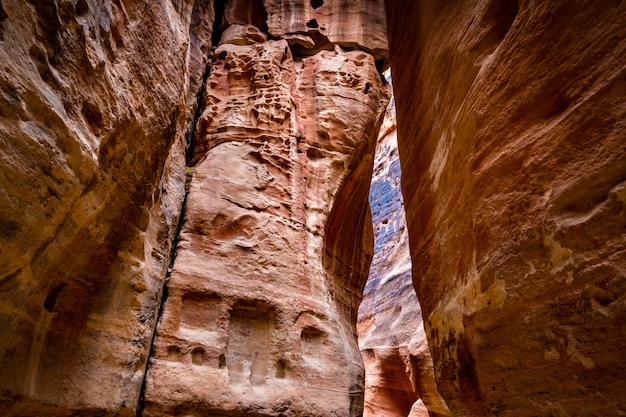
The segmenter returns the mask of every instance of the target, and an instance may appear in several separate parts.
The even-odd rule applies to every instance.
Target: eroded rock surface
[[[207,82],[202,116],[198,123],[196,145],[184,223],[148,375],[144,415],[157,416],[205,413],[234,416],[259,415],[359,416],[363,408],[363,369],[355,334],[356,315],[373,250],[371,221],[367,199],[375,139],[389,90],[381,81],[373,56],[362,51],[325,50],[305,59],[293,57],[287,40],[265,40],[267,36],[254,26],[237,24],[227,27],[215,52],[211,73]]]
[[[362,367],[354,332],[357,307],[371,257],[371,231],[366,201],[374,138],[387,95],[376,68],[385,66],[386,48],[382,2],[356,3],[344,11],[337,1],[297,4],[235,0],[215,4],[218,17],[214,33],[214,2],[187,1],[113,2],[32,0],[25,3],[3,1],[0,5],[0,104],[2,161],[0,199],[0,336],[0,410],[3,415],[137,414],[175,414],[197,409],[218,413],[358,415],[362,408]],[[197,145],[190,142],[197,99],[211,48],[221,39],[204,99],[206,106],[197,127]],[[175,266],[167,268],[186,188],[189,192],[186,219]],[[159,339],[151,349],[164,280],[171,274]],[[140,401],[149,351],[155,354],[144,402]],[[326,27],[300,26],[302,14],[327,19]],[[310,58],[293,60],[291,47]],[[278,21],[291,22],[284,35]]]
[[[455,416],[624,415],[626,411],[625,325],[626,321],[626,180],[625,73],[626,2],[614,2],[454,2],[422,1],[411,3],[389,0],[387,5],[392,68],[398,114],[398,139],[403,170],[402,185],[409,229],[414,282],[423,311],[439,389]]]
[[[383,1],[379,0],[308,0],[302,1],[283,0],[265,2],[268,16],[267,21],[268,30],[271,35],[285,39],[294,46],[294,50],[305,55],[311,54],[322,48],[327,49],[338,44],[345,48],[356,48],[364,50],[372,54],[379,63],[379,67],[384,66],[388,56],[385,15]]]
[[[110,2],[90,1],[2,1],[0,9],[0,363],[0,415],[67,415],[81,412],[133,414],[138,400],[169,254],[169,248],[184,192],[184,159],[185,133],[192,116],[210,43],[213,12],[212,2],[200,5],[190,1]]]

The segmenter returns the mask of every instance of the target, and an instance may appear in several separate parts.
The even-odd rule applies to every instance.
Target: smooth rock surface
[[[147,379],[144,416],[164,416],[203,413],[211,415],[254,416],[360,416],[363,408],[363,367],[356,342],[356,315],[373,250],[371,221],[367,197],[376,135],[388,97],[388,86],[383,85],[372,56],[363,51],[323,51],[295,62],[286,40],[267,40],[253,27],[227,27],[216,53],[205,91],[203,114],[198,123],[195,153],[183,227]]]
[[[464,1],[456,2],[422,1],[411,3],[387,0],[392,72],[398,116],[398,137],[415,287],[423,310],[426,332],[433,357],[438,387],[454,416],[567,416],[625,415],[626,411],[626,267],[626,124],[626,61],[626,2],[518,2]]]
[[[144,374],[173,234],[184,192],[184,138],[192,117],[210,42],[213,17],[212,1],[198,6],[190,1],[111,2],[89,1],[2,1],[0,9],[0,364],[0,412],[3,416],[105,414],[134,415]]]

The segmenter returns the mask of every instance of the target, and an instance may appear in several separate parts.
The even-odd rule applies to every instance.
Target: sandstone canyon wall
[[[355,336],[356,313],[372,256],[372,229],[367,198],[375,140],[389,90],[378,73],[374,52],[377,40],[346,38],[345,46],[337,39],[306,58],[289,48],[292,37],[278,33],[282,39],[268,39],[261,20],[239,18],[236,1],[227,10],[222,39],[216,48],[204,95],[204,109],[199,120],[183,227],[147,379],[144,415],[159,416],[193,413],[236,416],[259,415],[360,416],[363,408],[363,368]],[[270,33],[276,11],[267,7]],[[289,22],[289,15],[281,15],[280,22]],[[330,1],[319,7],[332,9]],[[312,30],[295,27],[296,32]],[[331,20],[323,26],[333,28]],[[325,23],[323,14],[316,19]]]
[[[188,415],[359,415],[362,409],[363,371],[355,336],[356,312],[372,254],[372,238],[367,193],[375,136],[388,93],[377,71],[387,64],[383,1],[228,1],[31,1],[24,3],[2,0],[0,10],[2,187],[1,191],[0,325],[0,412],[4,415]],[[152,337],[160,313],[158,337]]]
[[[355,337],[356,312],[372,252],[367,195],[375,136],[387,93],[377,73],[388,65],[382,0],[233,0],[225,2],[178,0],[0,0],[0,414],[10,416],[202,415],[253,416],[358,416],[363,410],[363,370]],[[383,301],[380,317],[365,315],[363,349],[366,365],[374,367],[365,413],[401,415],[424,404],[432,416],[602,416],[626,415],[626,300],[626,155],[625,96],[626,2],[504,1],[386,1],[398,115],[398,137],[413,279],[433,360],[431,372],[416,319],[420,310],[406,284],[405,243],[382,256],[383,281],[391,284],[388,298],[367,288],[368,295]]]
[[[377,125],[388,96],[371,55],[363,52],[323,51],[303,60],[295,61],[285,40],[267,40],[255,27],[232,25],[224,33],[206,86],[204,111],[199,122],[193,170],[183,228],[148,377],[145,415],[172,415],[180,410],[235,415],[267,415],[356,416],[362,413],[363,371],[355,337],[356,312],[372,254],[371,220],[366,202]]]
[[[0,415],[70,415],[73,409],[134,414],[144,374],[172,240],[184,192],[185,136],[191,121],[211,39],[213,8],[211,2],[171,1],[130,2],[120,1],[1,1],[0,8]]]
[[[626,60],[626,2],[508,1],[386,1],[391,61],[397,112],[402,184],[410,241],[414,283],[421,305],[439,389],[454,416],[626,416],[626,208]]]

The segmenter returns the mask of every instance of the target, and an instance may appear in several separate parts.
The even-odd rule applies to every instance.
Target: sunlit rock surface
[[[464,1],[451,3],[435,1],[404,2],[389,0],[387,4],[392,71],[398,117],[398,137],[414,282],[421,305],[439,389],[454,416],[623,415],[626,411],[626,328],[626,196],[626,138],[625,71],[626,2],[518,2]]]
[[[204,96],[204,107],[198,126],[183,227],[147,379],[144,416],[186,415],[192,413],[238,416],[250,415],[265,416],[303,415],[316,416],[361,416],[363,408],[363,367],[356,341],[356,316],[373,251],[372,225],[367,198],[376,136],[389,95],[389,87],[382,82],[373,56],[363,51],[323,50],[307,58],[294,57],[286,39],[270,40],[255,26],[234,24],[225,29],[213,61]]]

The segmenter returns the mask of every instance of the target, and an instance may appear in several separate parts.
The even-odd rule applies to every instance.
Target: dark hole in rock
[[[326,333],[320,329],[310,326],[305,328],[304,328],[301,333],[301,340],[306,342],[310,342],[318,340],[322,340],[326,338]]]
[[[3,8],[1,1],[0,3],[0,21],[8,18],[8,16]]]
[[[316,19],[310,19],[306,24],[307,27],[310,28],[318,28],[319,26],[319,25]]]
[[[276,364],[276,370],[275,374],[276,378],[283,379],[284,379],[286,375],[287,363],[285,360],[281,359]]]
[[[311,0],[310,3],[313,8],[316,9],[322,6],[323,4],[323,0]]]
[[[76,5],[75,11],[78,16],[81,16],[85,14],[89,11],[89,7],[86,1],[87,0],[79,0]]]
[[[54,311],[55,306],[57,298],[66,285],[66,282],[56,282],[51,288],[48,295],[44,301],[44,308],[49,311]]]

